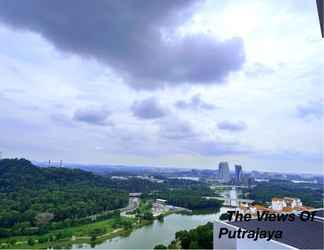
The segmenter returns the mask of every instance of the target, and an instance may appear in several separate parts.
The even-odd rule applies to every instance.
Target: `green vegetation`
[[[221,201],[207,200],[200,196],[211,196],[213,192],[206,184],[185,180],[167,180],[163,183],[156,183],[131,177],[128,181],[113,180],[108,176],[100,176],[89,172],[76,169],[58,168],[41,168],[24,159],[0,160],[0,248],[35,248],[62,247],[66,248],[74,244],[85,242],[95,244],[105,239],[128,232],[133,229],[152,222],[154,218],[151,210],[153,199],[160,198],[167,199],[169,204],[194,210],[207,209],[217,210],[221,206]],[[121,217],[118,209],[128,205],[128,192],[140,192],[144,193],[138,209],[134,212],[135,216]],[[173,247],[178,247],[180,242],[176,241]],[[163,222],[163,214],[158,218]]]
[[[216,211],[222,206],[222,202],[218,200],[206,199],[201,196],[213,195],[212,191],[206,187],[193,187],[189,188],[168,189],[167,191],[154,193],[151,197],[156,198],[167,199],[168,203],[172,205],[186,208],[192,210],[203,210]]]
[[[110,219],[106,220],[83,225],[56,230],[50,232],[42,235],[18,236],[2,239],[0,241],[0,248],[5,248],[5,246],[12,246],[9,248],[47,248],[54,245],[59,244],[64,244],[64,248],[73,241],[74,243],[81,242],[97,242],[113,236],[117,233],[127,232],[131,229],[133,224],[136,223],[136,219],[126,218],[120,217],[116,215],[116,216]]]
[[[136,210],[136,217],[140,219],[150,221],[154,220],[154,219],[153,215],[151,211],[152,207],[152,202],[149,200],[141,200],[140,203],[139,207]]]
[[[323,186],[319,184],[315,184],[295,183],[288,181],[284,181],[272,180],[265,183],[258,183],[257,186],[249,190],[249,198],[256,200],[256,202],[266,203],[271,201],[272,197],[296,197],[300,198],[305,206],[309,206],[317,208],[319,207],[323,207]]]
[[[153,248],[156,249],[213,249],[213,224],[210,222],[205,225],[199,226],[197,228],[187,231],[189,230],[184,230],[176,232],[175,236],[175,240],[170,243],[168,247],[162,244],[157,245]]]
[[[167,247],[165,245],[161,244],[157,245],[153,248],[156,249],[167,249]]]
[[[103,220],[114,216],[106,211],[108,211],[126,206],[128,202],[128,193],[111,188],[111,184],[108,178],[97,176],[89,172],[62,168],[40,168],[33,165],[28,161],[23,159],[5,160],[0,160],[0,238],[12,236],[27,235],[38,235],[45,234],[52,230],[87,224],[97,219]],[[98,216],[87,217],[87,216],[98,214]]]

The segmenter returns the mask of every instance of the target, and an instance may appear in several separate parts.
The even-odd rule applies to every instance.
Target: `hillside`
[[[5,159],[0,161],[0,237],[13,235],[28,234],[34,230],[47,230],[49,226],[57,225],[61,222],[67,222],[98,213],[123,207],[127,205],[128,199],[128,192],[113,189],[111,180],[106,177],[98,176],[89,172],[75,169],[57,168],[42,168],[35,166],[30,162],[24,159]]]
[[[190,230],[184,230],[176,232],[175,236],[175,240],[173,240],[168,246],[162,245],[164,244],[159,244],[154,247],[154,249],[209,249],[213,249],[213,225],[210,221],[207,224],[199,226],[197,228]]]

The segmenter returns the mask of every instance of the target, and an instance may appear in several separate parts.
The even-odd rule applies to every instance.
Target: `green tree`
[[[159,244],[155,246],[154,249],[167,249],[167,247],[166,246],[162,244]]]
[[[29,238],[27,242],[27,244],[31,246],[34,245],[35,242],[34,241],[32,238]]]

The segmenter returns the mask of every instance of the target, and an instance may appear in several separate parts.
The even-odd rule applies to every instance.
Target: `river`
[[[167,245],[173,240],[177,231],[182,230],[186,230],[196,228],[197,226],[206,224],[208,222],[212,222],[216,220],[220,215],[228,210],[228,208],[222,207],[219,212],[214,214],[200,215],[194,215],[172,214],[165,217],[163,222],[156,220],[151,224],[140,228],[133,231],[127,236],[119,236],[104,242],[95,246],[95,248],[100,249],[153,249],[154,246],[161,243]],[[80,245],[73,245],[73,248],[76,249],[80,248]],[[81,245],[85,248],[89,248],[90,246],[86,244]],[[233,191],[231,195],[233,198]]]

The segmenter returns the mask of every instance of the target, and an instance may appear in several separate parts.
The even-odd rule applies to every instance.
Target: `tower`
[[[219,178],[224,182],[226,182],[230,181],[230,177],[229,166],[227,162],[221,162],[219,163],[218,174]]]
[[[239,185],[240,184],[242,180],[242,176],[243,172],[242,167],[241,165],[235,165],[235,173],[234,180],[236,185]]]

